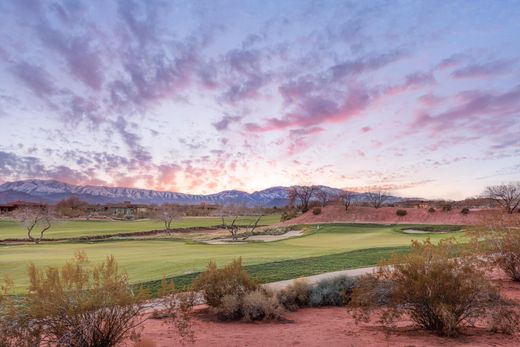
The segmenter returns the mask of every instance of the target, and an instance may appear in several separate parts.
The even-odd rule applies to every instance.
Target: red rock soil
[[[315,215],[311,211],[278,225],[310,224],[343,222],[341,223],[367,223],[390,224],[443,224],[464,225],[477,224],[481,222],[482,218],[496,213],[496,210],[473,210],[467,215],[462,215],[459,210],[453,210],[449,212],[443,212],[438,210],[434,213],[429,213],[427,209],[421,208],[406,208],[407,215],[403,217],[398,217],[395,210],[403,208],[389,207],[383,207],[378,209],[367,207],[352,206],[346,213],[344,207],[339,205],[333,205],[322,208],[321,214]]]
[[[198,307],[197,311],[194,315],[195,341],[193,346],[351,346],[509,346],[520,346],[520,334],[506,335],[488,332],[482,325],[464,330],[463,335],[457,338],[444,338],[420,329],[414,326],[411,321],[403,321],[395,328],[386,330],[377,323],[375,318],[369,322],[357,325],[349,312],[347,308],[309,308],[283,314],[289,322],[253,323],[229,322],[218,322],[202,308]],[[157,320],[149,320],[144,324],[143,338],[148,341],[153,340],[158,347],[179,345],[174,329],[167,327]],[[505,295],[516,300],[520,300],[520,284],[512,282],[502,275],[495,275],[495,280]]]

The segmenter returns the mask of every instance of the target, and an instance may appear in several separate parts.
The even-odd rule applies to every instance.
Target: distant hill
[[[190,194],[121,187],[89,186],[73,185],[53,180],[44,180],[32,179],[5,183],[0,185],[0,203],[6,203],[18,200],[37,202],[55,203],[67,197],[75,196],[84,201],[94,204],[100,204],[127,201],[144,204],[156,204],[173,203],[193,205],[202,203],[215,204],[242,204],[250,206],[277,207],[286,206],[288,202],[287,195],[289,187],[273,187],[251,193],[235,190],[228,190],[213,194],[203,195]],[[331,195],[340,193],[342,189],[320,186]],[[366,194],[359,194],[355,196],[355,201],[366,201]],[[400,197],[391,197],[390,202],[401,201]]]

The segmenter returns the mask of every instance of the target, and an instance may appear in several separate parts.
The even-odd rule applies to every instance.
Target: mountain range
[[[55,203],[65,198],[73,196],[92,204],[119,203],[126,201],[139,204],[157,204],[172,203],[193,205],[202,203],[215,204],[242,204],[250,206],[278,207],[287,205],[287,198],[289,187],[273,187],[251,193],[235,190],[228,190],[212,194],[202,195],[132,188],[83,185],[74,185],[52,180],[45,180],[31,179],[0,184],[0,203],[7,203],[19,200],[33,202]],[[343,190],[324,186],[319,186],[331,196],[339,193]],[[357,202],[366,200],[366,194],[359,194],[354,197]],[[398,197],[391,197],[390,201],[397,201],[402,199]]]

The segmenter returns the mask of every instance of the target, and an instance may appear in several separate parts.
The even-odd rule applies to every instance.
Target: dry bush
[[[312,287],[306,280],[302,279],[297,279],[288,286],[277,293],[278,300],[282,306],[286,309],[291,311],[295,311],[302,307],[304,307],[308,305],[310,294]]]
[[[520,215],[506,215],[497,213],[482,219],[482,224],[474,229],[470,234],[474,239],[474,244],[477,250],[486,256],[485,258],[492,267],[497,267],[503,270],[509,277],[515,281],[520,281]]]
[[[247,321],[272,320],[281,319],[283,310],[276,296],[261,289],[258,289],[242,295],[232,294],[224,295],[221,305],[215,309],[216,312],[219,319],[224,320],[240,320]]]
[[[235,295],[242,296],[247,293],[255,290],[259,287],[256,281],[252,280],[247,272],[242,267],[241,258],[237,258],[227,265],[218,270],[216,263],[212,261],[208,264],[207,270],[196,278],[193,284],[194,291],[202,291],[207,304],[212,307],[220,307],[222,300],[226,295]]]
[[[497,290],[485,276],[484,270],[479,267],[479,262],[473,257],[460,256],[460,246],[452,240],[442,240],[437,247],[428,240],[423,242],[413,241],[411,254],[393,258],[388,264],[380,266],[377,273],[360,280],[354,290],[352,304],[357,307],[356,316],[358,320],[368,319],[370,313],[382,303],[388,304],[382,311],[380,322],[390,326],[405,313],[420,327],[437,332],[442,335],[453,336],[457,335],[462,327],[473,325],[478,318],[491,317],[501,310],[514,312],[513,304],[502,298]],[[376,291],[383,293],[383,298],[373,301]]]
[[[94,266],[89,266],[88,260],[85,254],[78,252],[73,260],[66,263],[61,269],[56,267],[49,267],[44,270],[37,269],[33,263],[29,267],[30,288],[26,298],[29,316],[42,330],[42,341],[52,344],[80,346],[114,346],[125,339],[139,335],[138,326],[144,321],[143,314],[145,309],[144,302],[146,295],[143,291],[134,291],[129,284],[126,273],[120,272],[117,263],[113,257],[109,257],[103,262]]]
[[[317,215],[321,214],[322,210],[321,207],[314,207],[312,210],[313,215]]]
[[[16,299],[10,295],[10,290],[13,284],[9,278],[5,278],[3,283],[0,287],[0,346],[4,347],[19,346],[34,346],[40,344],[40,338],[37,329],[28,329],[30,326],[25,314],[18,309]]]
[[[48,267],[44,270],[36,268],[32,263],[29,267],[30,286],[27,295],[18,297],[7,296],[11,282],[7,281],[1,286],[0,303],[0,347],[21,346],[74,346],[91,347],[104,346],[108,347],[115,346],[127,339],[140,340],[140,325],[148,318],[145,314],[147,307],[145,301],[149,296],[142,290],[136,290],[129,284],[126,273],[119,271],[117,263],[113,257],[109,257],[103,262],[97,265],[91,265],[84,253],[78,252],[73,260],[69,261],[61,267]],[[188,314],[192,306],[192,299],[173,299],[172,292],[174,288],[172,283],[164,284],[158,295],[166,295],[161,301],[167,314],[175,324],[181,337],[193,338]]]
[[[298,216],[298,210],[293,208],[290,208],[282,213],[280,221],[282,222],[285,221],[295,218]]]
[[[281,319],[283,310],[277,299],[272,293],[268,293],[263,290],[255,290],[244,295],[241,302],[243,318],[242,319],[246,321],[265,320],[272,320]]]
[[[429,213],[435,213],[436,211],[436,209],[432,207],[431,206],[428,210]]]
[[[174,282],[163,279],[157,294],[158,298],[155,302],[163,309],[159,310],[155,309],[152,313],[152,319],[162,319],[166,325],[174,327],[179,336],[179,340],[184,343],[187,342],[194,342],[195,336],[191,319],[191,314],[195,301],[195,294],[191,292],[178,293],[175,288]]]

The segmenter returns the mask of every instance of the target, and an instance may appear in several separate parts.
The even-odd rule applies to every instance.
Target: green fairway
[[[462,233],[444,234],[432,234],[410,235],[395,231],[393,226],[335,224],[318,227],[309,227],[310,233],[303,237],[268,243],[244,243],[229,245],[212,245],[181,241],[161,240],[110,241],[94,243],[60,243],[52,244],[0,246],[0,273],[9,275],[15,282],[18,291],[27,286],[26,266],[30,262],[43,266],[61,264],[67,259],[72,257],[75,250],[85,251],[94,263],[101,260],[108,255],[114,255],[122,268],[128,271],[132,282],[145,282],[162,278],[176,276],[203,270],[208,261],[212,259],[223,265],[238,256],[242,256],[245,265],[265,264],[280,261],[322,256],[369,248],[407,246],[412,239],[423,239],[430,237],[435,240],[451,236],[461,237]],[[290,279],[291,273],[281,265],[276,272]],[[318,271],[330,271],[326,263]],[[340,268],[336,260],[333,270]],[[356,265],[364,266],[363,262]],[[344,266],[349,266],[347,261]]]
[[[123,221],[75,221],[61,220],[55,222],[51,229],[45,233],[45,238],[61,238],[103,235],[165,229],[161,221],[151,220]],[[172,222],[172,228],[209,227],[221,224],[221,219],[217,217],[187,217]],[[0,220],[0,239],[26,238],[26,230],[17,222],[8,220]],[[280,215],[275,215],[263,216],[259,224],[266,225],[270,225],[280,221]],[[255,217],[240,217],[238,221],[241,225],[250,223],[256,219]]]

